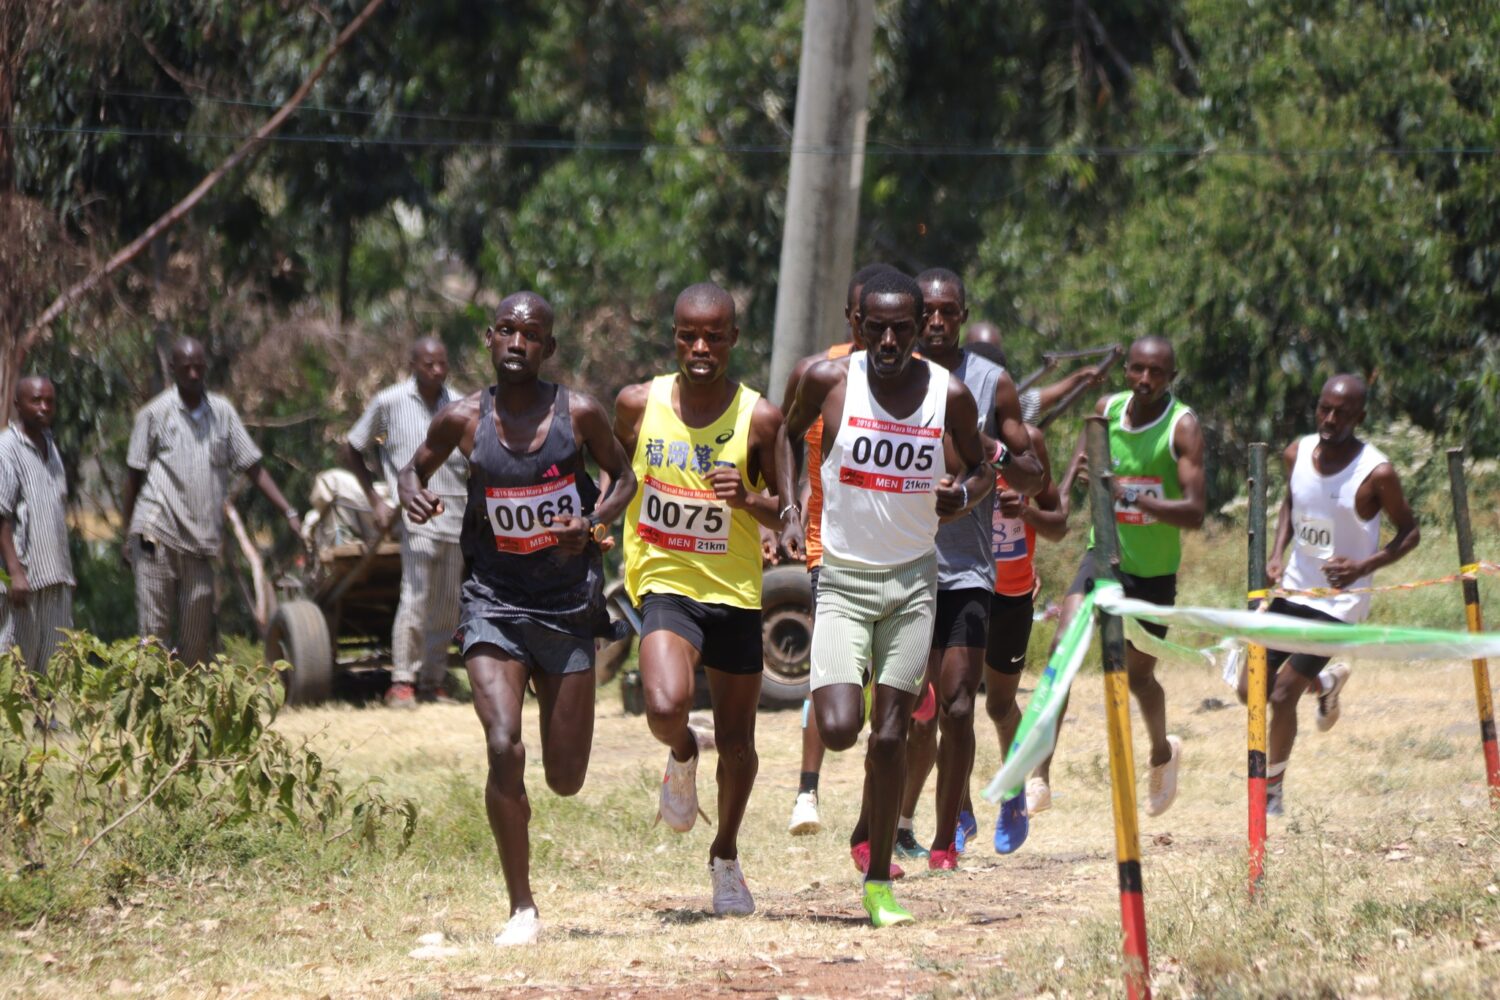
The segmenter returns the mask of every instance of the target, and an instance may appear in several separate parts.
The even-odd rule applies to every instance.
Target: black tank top
[[[530,453],[515,453],[501,442],[494,422],[494,385],[482,393],[474,446],[469,459],[468,495],[461,540],[466,569],[462,593],[463,619],[492,618],[528,622],[580,636],[603,634],[609,624],[604,606],[602,557],[599,547],[591,541],[579,556],[563,555],[547,529],[556,514],[590,515],[600,494],[588,472],[574,434],[567,389],[559,385],[555,389],[549,428],[541,447]]]

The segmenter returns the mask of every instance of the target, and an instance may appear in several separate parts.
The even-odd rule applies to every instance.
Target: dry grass
[[[851,754],[831,759],[824,776],[825,833],[795,841],[783,832],[797,772],[796,713],[765,714],[760,721],[761,775],[742,842],[742,858],[761,913],[747,920],[708,918],[707,827],[679,836],[651,823],[662,751],[605,689],[589,782],[577,799],[559,800],[546,791],[533,759],[535,882],[549,933],[541,947],[500,953],[487,944],[506,913],[482,810],[480,730],[467,707],[433,707],[406,714],[341,707],[287,714],[280,728],[312,739],[351,773],[378,775],[425,806],[420,845],[405,857],[279,866],[263,858],[221,871],[193,870],[138,887],[121,903],[7,937],[0,986],[8,995],[307,996],[1013,995],[1118,993],[1117,916],[1099,677],[1081,681],[1058,760],[1055,808],[1039,818],[1023,852],[1001,860],[982,844],[954,875],[913,874],[899,893],[922,921],[914,928],[879,933],[864,926],[844,841],[854,816],[860,764]],[[1217,680],[1184,668],[1165,668],[1174,728],[1187,741],[1182,797],[1166,817],[1142,820],[1148,915],[1158,995],[1497,995],[1500,974],[1500,823],[1485,805],[1468,666],[1358,665],[1343,720],[1326,736],[1308,727],[1288,777],[1289,817],[1274,822],[1269,882],[1258,906],[1244,901],[1243,713],[1202,707],[1229,694]],[[446,932],[459,953],[431,963],[406,958],[420,934]],[[997,763],[993,739],[984,739],[977,777]],[[917,825],[931,830],[929,797]],[[699,791],[713,795],[707,767]]]

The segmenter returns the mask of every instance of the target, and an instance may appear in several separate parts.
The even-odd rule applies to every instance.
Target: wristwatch
[[[601,543],[610,536],[610,527],[592,515],[588,516],[589,530],[589,535],[594,542]]]

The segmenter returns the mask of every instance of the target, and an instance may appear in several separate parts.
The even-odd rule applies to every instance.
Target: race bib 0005
[[[664,483],[648,475],[642,483],[637,533],[641,539],[652,545],[670,550],[700,554],[724,554],[728,552],[731,515],[727,505],[717,499],[713,491],[696,489]]]
[[[486,506],[498,551],[520,554],[529,554],[556,544],[557,540],[550,528],[558,515],[580,516],[582,506],[574,475],[569,475],[561,479],[535,486],[510,488],[486,487]]]
[[[915,494],[933,492],[936,479],[937,460],[942,444],[942,428],[924,427],[864,417],[849,417],[845,424],[855,436],[851,446],[844,450],[839,475],[839,483],[858,488],[890,493]]]
[[[1163,497],[1162,479],[1155,477],[1139,477],[1121,476],[1116,479],[1121,488],[1121,494],[1116,498],[1114,506],[1117,524],[1146,525],[1156,523],[1156,519],[1151,515],[1139,509],[1137,502],[1142,496],[1150,496],[1159,499]]]

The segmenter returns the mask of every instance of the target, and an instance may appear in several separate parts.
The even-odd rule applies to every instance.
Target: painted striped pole
[[[1500,751],[1497,747],[1497,736],[1487,659],[1479,658],[1472,661],[1473,676],[1480,727],[1480,733],[1492,806],[1500,809]],[[1461,569],[1466,570],[1475,564],[1475,558],[1466,484],[1463,468],[1464,448],[1450,448],[1447,453],[1453,506]],[[1473,634],[1483,631],[1477,579],[1465,579],[1462,583],[1468,631]]]
[[[1248,649],[1247,677],[1249,893],[1253,898],[1258,891],[1263,874],[1267,827],[1266,808],[1267,778],[1267,655],[1264,645],[1251,644]],[[1267,476],[1267,443],[1252,443],[1250,451],[1248,545],[1248,582],[1247,595],[1251,611],[1268,598],[1266,572]]]
[[[1149,1000],[1151,993],[1135,790],[1135,780],[1130,723],[1128,677],[1125,664],[1123,624],[1119,617],[1100,613],[1099,620],[1105,687],[1109,756],[1124,946],[1125,984],[1129,1000]],[[1086,434],[1096,571],[1117,580],[1119,556],[1112,495],[1107,421],[1102,416],[1087,417]]]

